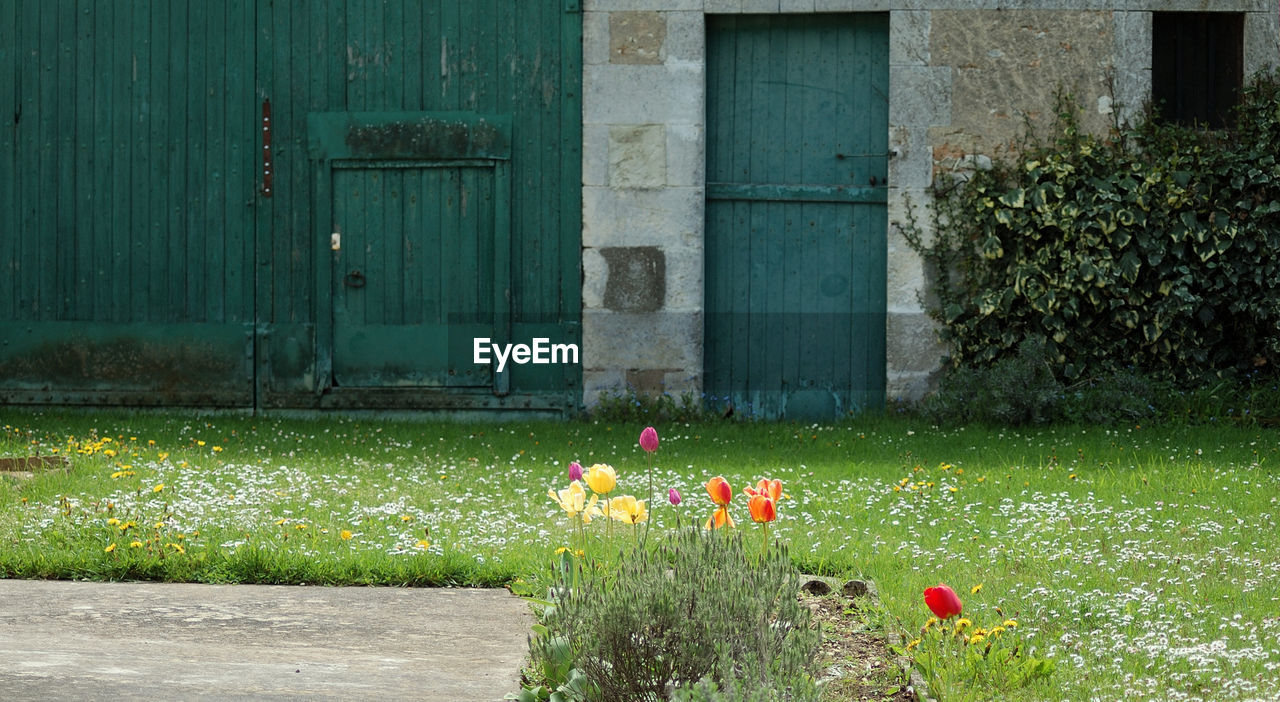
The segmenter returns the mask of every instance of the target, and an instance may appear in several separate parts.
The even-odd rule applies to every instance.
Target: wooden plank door
[[[341,234],[341,246],[334,254],[333,378],[337,387],[385,387],[408,386],[445,387],[487,386],[493,384],[492,366],[472,363],[473,338],[495,338],[494,287],[496,181],[492,165],[458,166],[445,163],[426,166],[411,164],[398,167],[344,167],[333,170],[333,222]]]
[[[708,19],[705,388],[712,405],[758,416],[805,418],[838,416],[883,404],[886,241],[888,22],[884,14],[717,16]]]

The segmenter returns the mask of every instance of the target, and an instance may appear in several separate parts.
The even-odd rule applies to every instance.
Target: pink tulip
[[[678,490],[674,488],[671,488],[668,495],[670,503],[674,506],[679,505],[682,500],[681,496]]]
[[[656,430],[652,427],[646,427],[641,433],[639,439],[639,443],[643,450],[649,453],[653,453],[658,449],[659,443],[659,439]]]
[[[960,614],[962,610],[962,603],[954,591],[943,583],[938,586],[924,589],[924,595],[925,603],[938,618],[944,620]]]
[[[569,470],[569,477],[570,481],[580,481],[583,477],[583,467],[576,461],[570,463]]]

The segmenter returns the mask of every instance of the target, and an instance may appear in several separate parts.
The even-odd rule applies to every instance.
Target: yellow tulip
[[[600,495],[606,495],[614,489],[616,485],[617,479],[615,471],[610,465],[604,464],[596,464],[591,466],[586,477],[586,480],[592,491]]]
[[[610,517],[615,520],[634,525],[646,520],[648,517],[646,504],[644,500],[637,500],[634,496],[628,495],[612,499],[610,503]]]
[[[597,504],[599,497],[593,494],[588,502],[586,492],[581,483],[573,481],[568,488],[558,491],[548,490],[548,494],[568,515],[571,519],[580,518],[584,524],[589,522],[593,516],[601,516],[601,512]]]

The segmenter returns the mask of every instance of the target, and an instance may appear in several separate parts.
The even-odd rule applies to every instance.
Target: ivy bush
[[[1041,345],[1055,377],[1068,384],[1124,373],[1181,383],[1260,368],[1271,374],[1280,358],[1280,83],[1274,73],[1257,76],[1243,92],[1230,130],[1209,131],[1147,119],[1136,127],[1118,128],[1104,138],[1080,131],[1073,101],[1063,99],[1053,139],[1028,145],[1017,159],[936,186],[932,212],[934,235],[927,243],[913,217],[902,227],[910,244],[921,254],[935,279],[933,315],[941,324],[953,367],[987,368],[1016,355],[1020,343],[1029,340]]]

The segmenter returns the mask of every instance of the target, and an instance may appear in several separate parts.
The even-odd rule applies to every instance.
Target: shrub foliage
[[[543,621],[548,635],[534,642],[532,652],[536,664],[561,658],[554,646],[568,646],[575,669],[589,679],[587,698],[615,702],[664,700],[683,688],[695,697],[715,689],[733,689],[745,697],[794,700],[817,699],[809,669],[820,638],[810,622],[810,611],[796,600],[801,578],[782,545],[765,551],[745,548],[740,534],[677,529],[656,549],[637,549],[626,554],[613,571],[584,568],[565,576],[556,588],[555,605]]]
[[[1078,130],[1073,102],[1064,98],[1054,139],[1029,145],[1016,160],[936,187],[933,240],[926,243],[913,219],[903,231],[935,275],[933,314],[942,325],[953,365],[984,368],[1013,355],[1024,340],[1040,343],[1056,377],[1067,382],[1133,371],[1153,378],[1180,381],[1280,362],[1280,95],[1277,75],[1260,75],[1244,90],[1232,129],[1216,132],[1147,120],[1101,138]]]

